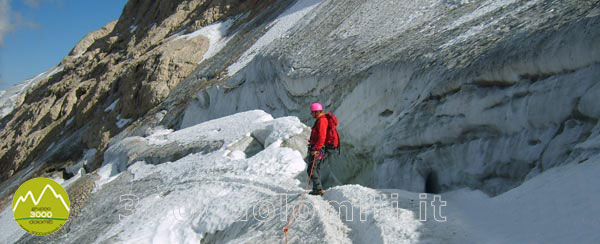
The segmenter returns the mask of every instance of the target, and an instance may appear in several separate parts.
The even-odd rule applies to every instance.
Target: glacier
[[[26,235],[12,220],[12,214],[2,205],[0,240],[19,243],[281,243],[286,239],[282,230],[295,206],[299,206],[307,179],[304,159],[311,120],[306,107],[317,100],[341,120],[342,155],[332,155],[322,169],[328,192],[322,197],[307,196],[302,220],[292,223],[288,237],[290,243],[598,243],[600,236],[595,230],[599,226],[598,181],[600,146],[600,112],[596,99],[600,93],[600,8],[595,1],[490,0],[474,1],[434,0],[404,1],[357,0],[341,1],[300,0],[280,1],[259,13],[236,15],[183,35],[180,30],[170,38],[205,36],[210,44],[194,73],[177,85],[163,102],[139,119],[117,117],[118,132],[105,151],[86,148],[83,155],[68,168],[69,176],[55,178],[74,193],[85,185],[88,191],[63,232],[46,238]],[[2,196],[41,167],[40,161],[16,173],[12,181],[3,183]],[[436,198],[446,201],[440,213],[447,219],[439,222],[430,211],[423,221],[424,205],[429,211]],[[89,173],[84,169],[92,157],[101,157],[102,165]],[[107,101],[99,109],[111,112],[119,102],[119,98]],[[56,154],[62,143],[76,136],[57,141],[44,155]]]
[[[292,27],[281,32],[268,32],[270,43],[255,42],[261,45],[248,63],[244,54],[237,59],[237,64],[246,64],[221,83],[202,83],[211,66],[222,64],[222,59],[205,60],[192,77],[183,81],[182,88],[171,93],[172,99],[192,96],[181,110],[168,116],[182,119],[172,121],[171,127],[184,128],[208,120],[252,109],[261,109],[277,116],[296,115],[303,123],[310,119],[305,109],[311,102],[320,101],[343,122],[339,127],[345,152],[332,169],[338,174],[327,176],[326,185],[333,186],[343,182],[379,188],[392,188],[435,193],[455,190],[466,187],[482,190],[490,195],[498,195],[555,166],[583,161],[598,153],[598,112],[591,98],[598,94],[598,76],[600,56],[597,6],[589,2],[579,4],[532,0],[514,1],[488,1],[350,1],[342,5],[335,1],[322,1],[310,6],[311,1],[298,1],[293,6],[305,4],[303,15]],[[200,81],[206,88],[195,90],[189,88]],[[164,108],[171,108],[176,103],[168,101]],[[278,21],[264,23],[265,28]],[[236,46],[236,39],[227,43]]]
[[[1,214],[3,231],[0,238],[8,242],[25,243],[42,240],[52,243],[213,243],[281,243],[284,237],[282,230],[304,190],[306,179],[304,156],[300,151],[306,144],[308,129],[297,117],[274,118],[263,111],[253,110],[209,121],[177,131],[159,129],[147,137],[129,137],[112,145],[105,156],[104,165],[98,172],[85,175],[96,179],[93,194],[79,214],[68,227],[68,232],[55,238],[37,239],[24,233],[12,219],[10,207],[4,209]],[[425,194],[429,205],[434,195],[391,189],[374,189],[358,185],[332,186],[323,197],[307,195],[305,202],[307,207],[290,227],[288,239],[290,243],[524,243],[532,242],[559,243],[570,241],[589,243],[599,239],[591,226],[597,226],[600,207],[594,204],[600,193],[596,186],[599,182],[595,174],[599,169],[593,158],[585,162],[557,167],[547,171],[517,187],[496,197],[490,197],[480,191],[463,189],[440,194],[447,203],[440,214],[447,218],[445,222],[436,222],[431,214],[422,221],[420,206]],[[212,145],[216,141],[218,146],[204,147],[202,151],[176,156],[181,151],[199,144]],[[249,157],[244,156],[251,144],[245,141],[249,138],[257,142],[259,150]],[[170,145],[174,147],[152,147],[152,145]],[[160,154],[176,157],[156,157]]]

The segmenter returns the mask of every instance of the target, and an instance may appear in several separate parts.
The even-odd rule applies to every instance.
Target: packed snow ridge
[[[105,154],[103,167],[99,169],[95,189],[88,203],[77,218],[72,219],[69,232],[50,242],[61,243],[265,243],[282,243],[284,236],[282,230],[298,204],[306,181],[306,165],[303,159],[309,129],[295,117],[274,118],[261,110],[253,110],[217,119],[176,131],[158,128],[146,137],[129,137],[112,144]],[[514,189],[492,199],[479,191],[461,190],[442,194],[436,201],[432,195],[389,189],[373,189],[357,185],[347,185],[330,188],[323,197],[307,195],[299,216],[290,226],[289,243],[559,243],[571,241],[590,243],[599,238],[592,226],[598,226],[599,208],[588,198],[600,196],[600,191],[595,187],[600,181],[593,173],[600,171],[600,165],[592,163],[597,158],[578,164],[573,164],[550,170]],[[9,207],[1,213],[2,227],[0,238],[9,241],[31,241],[12,219],[12,214]],[[431,205],[440,199],[446,202],[436,215]],[[84,158],[92,158],[96,151],[89,151]],[[62,185],[78,184],[70,180]],[[577,212],[572,206],[586,210]],[[80,170],[77,177],[86,172]]]

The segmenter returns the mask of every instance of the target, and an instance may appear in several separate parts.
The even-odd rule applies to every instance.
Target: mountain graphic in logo
[[[68,194],[62,186],[53,180],[45,178],[34,178],[22,184],[14,195],[12,208],[15,221],[26,231],[32,234],[39,235],[46,235],[54,232],[61,228],[68,220],[70,209],[70,204]]]
[[[42,192],[37,200],[34,197],[32,192],[28,191],[25,197],[21,196],[18,199],[16,203],[13,208],[13,213],[17,208],[20,202],[24,202],[29,198],[33,199],[32,200],[34,205],[37,206],[48,189],[49,190],[50,190],[56,198],[60,199],[64,207],[67,211],[71,211],[68,205],[65,201],[62,195],[56,193],[56,192],[52,187],[50,184],[47,184],[42,191]]]

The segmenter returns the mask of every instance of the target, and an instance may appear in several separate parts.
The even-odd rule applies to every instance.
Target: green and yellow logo
[[[16,192],[13,198],[12,206],[14,217],[18,224],[26,231],[35,235],[46,235],[54,232],[60,229],[68,219],[70,208],[70,203],[68,195],[64,188],[56,182],[47,178],[34,178],[22,184]]]

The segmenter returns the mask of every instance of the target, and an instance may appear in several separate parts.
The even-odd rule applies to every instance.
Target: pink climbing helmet
[[[312,103],[310,106],[310,108],[311,112],[318,111],[322,111],[323,109],[322,105],[319,103]]]

